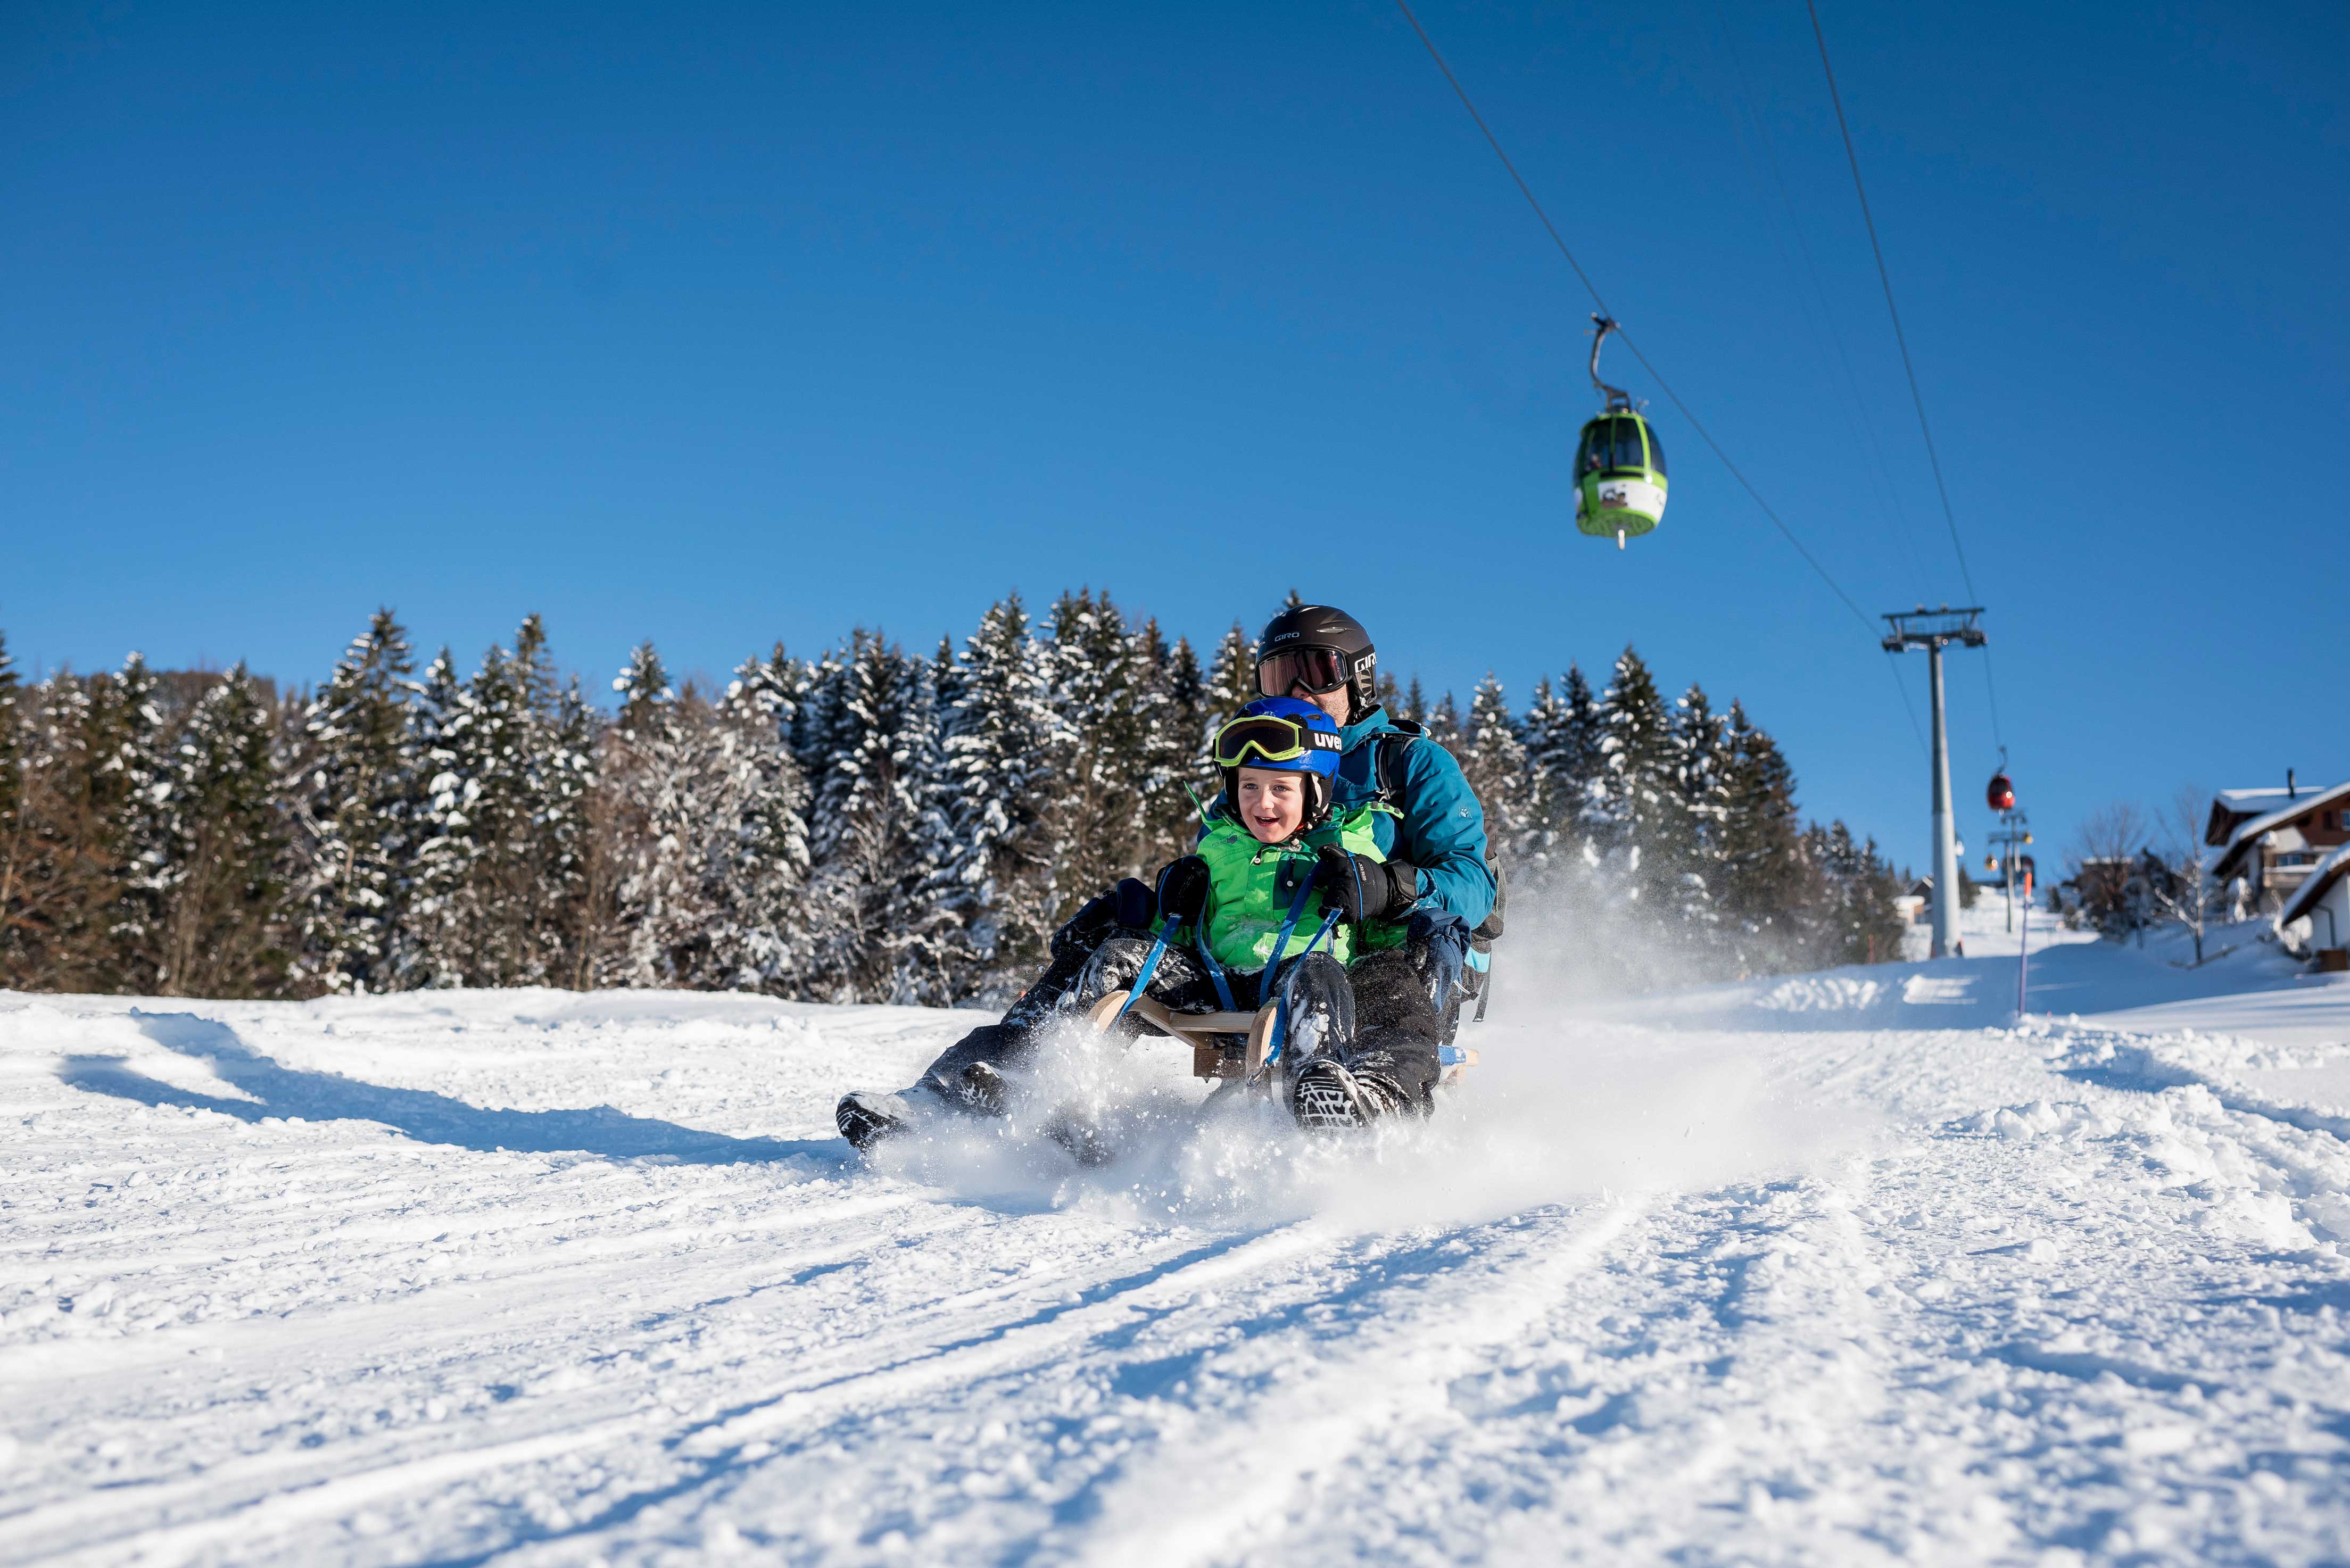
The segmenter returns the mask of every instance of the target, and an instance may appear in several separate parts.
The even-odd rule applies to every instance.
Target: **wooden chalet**
[[[2223,887],[2240,877],[2244,880],[2251,907],[2274,911],[2282,909],[2331,851],[2350,841],[2350,783],[2328,787],[2299,787],[2289,774],[2284,788],[2221,791],[2215,796],[2205,835],[2205,843],[2221,851],[2210,871],[2214,882]]]

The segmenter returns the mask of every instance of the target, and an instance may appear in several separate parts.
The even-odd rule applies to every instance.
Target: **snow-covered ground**
[[[1485,1063],[1433,1122],[1353,1147],[1314,1147],[1250,1107],[1195,1126],[1174,1051],[1122,1064],[1123,1155],[1081,1171],[1055,1148],[972,1133],[855,1166],[828,1127],[841,1088],[899,1083],[972,1016],[668,994],[459,993],[296,1005],[0,996],[0,1563],[213,1563],[1719,1562],[2332,1562],[2350,1547],[2350,987],[2302,978],[2258,942],[2189,971],[2176,953],[2067,940],[2033,957],[2032,1015],[2014,1020],[2015,962],[1994,902],[1971,916],[1970,959],[1853,970],[1590,1007],[1517,974],[1472,1039]]]

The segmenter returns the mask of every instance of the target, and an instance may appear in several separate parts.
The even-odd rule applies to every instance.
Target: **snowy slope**
[[[847,1085],[899,1083],[972,1016],[666,994],[456,993],[294,1006],[0,996],[0,1563],[1012,1563],[2321,1561],[2350,1555],[2350,988],[2303,981],[2260,950],[2186,972],[2152,955],[2078,942],[2033,958],[2053,1012],[2012,1022],[2014,964],[1979,927],[1969,961],[1860,969],[1590,1008],[1521,977],[1476,1038],[1486,1064],[1435,1124],[1334,1152],[1247,1111],[1196,1127],[1171,1054],[1121,1064],[1127,1153],[1102,1170],[983,1134],[930,1144],[864,1171],[829,1134],[828,1104]]]

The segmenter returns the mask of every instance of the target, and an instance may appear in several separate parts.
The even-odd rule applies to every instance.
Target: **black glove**
[[[1147,929],[1157,907],[1157,898],[1152,889],[1136,878],[1121,879],[1111,891],[1118,925],[1134,929]]]
[[[1157,886],[1157,913],[1170,925],[1196,925],[1203,916],[1211,886],[1210,868],[1203,859],[1196,855],[1183,857],[1170,863],[1159,874]]]
[[[1320,847],[1315,878],[1327,907],[1338,909],[1343,919],[1355,923],[1389,919],[1409,909],[1419,898],[1418,870],[1409,863],[1399,860],[1378,861],[1369,857],[1351,853],[1335,845]]]

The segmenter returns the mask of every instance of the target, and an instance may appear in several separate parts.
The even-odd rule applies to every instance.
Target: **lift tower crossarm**
[[[1949,765],[1941,650],[1950,644],[1980,649],[1988,639],[1977,623],[1982,607],[1926,608],[1922,604],[1911,612],[1892,612],[1884,617],[1891,628],[1880,645],[1889,653],[1921,647],[1929,653],[1932,720],[1931,783],[1933,844],[1933,888],[1932,958],[1963,956],[1958,930],[1958,862]]]
[[[1881,644],[1887,652],[1898,652],[1912,648],[1928,648],[1930,651],[1953,642],[1970,648],[1984,646],[1988,639],[1976,621],[1983,612],[1981,607],[1954,607],[1944,606],[1931,611],[1921,606],[1910,612],[1892,612],[1883,617],[1892,627]]]

